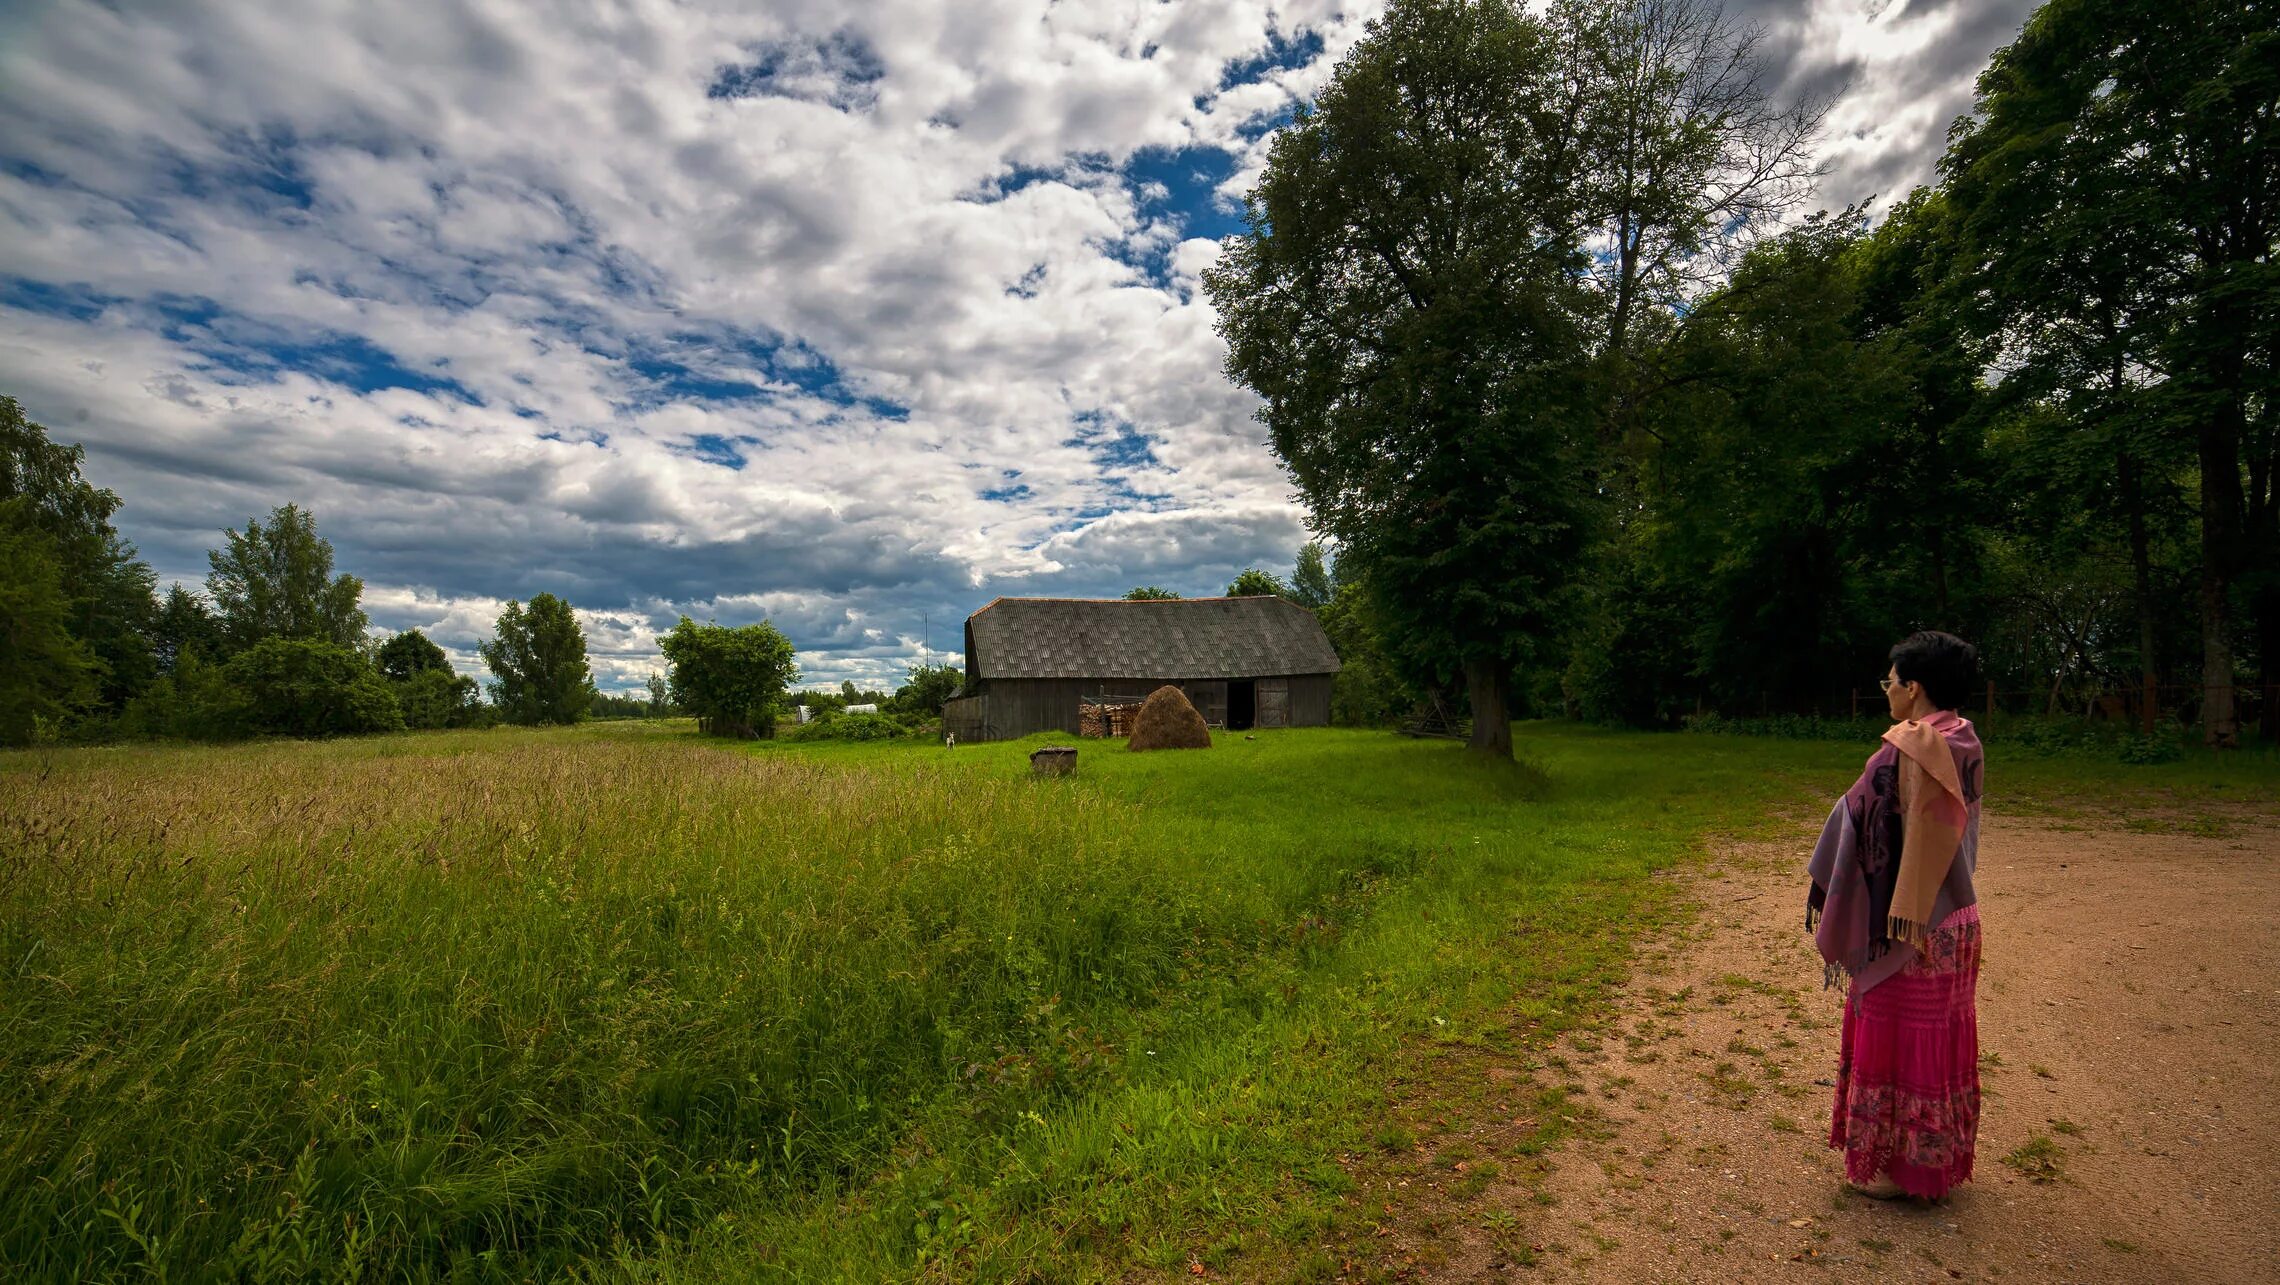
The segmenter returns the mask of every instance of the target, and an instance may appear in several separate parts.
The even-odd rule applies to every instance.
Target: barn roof
[[[1149,601],[1090,599],[998,598],[967,620],[969,680],[1029,678],[1121,678],[1146,679],[1239,678],[1332,673],[1341,665],[1313,612],[1276,596]]]

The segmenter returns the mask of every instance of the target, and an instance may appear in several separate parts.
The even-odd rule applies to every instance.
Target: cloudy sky
[[[1244,394],[1224,379],[1211,309],[1197,289],[1277,122],[1318,87],[1379,5],[1368,0],[650,0],[559,6],[484,0],[10,0],[0,6],[0,388],[61,439],[86,443],[90,476],[126,499],[119,523],[164,578],[197,582],[220,530],[291,500],[312,508],[379,627],[424,627],[468,668],[502,600],[551,590],[580,607],[604,687],[629,686],[655,666],[654,635],[684,612],[733,624],[768,617],[793,638],[809,681],[890,685],[925,646],[956,651],[963,617],[998,594],[1116,594],[1137,583],[1210,594],[1248,564],[1286,571],[1306,531]],[[1828,207],[1924,181],[1977,71],[2032,9],[2024,0],[1758,0],[1741,5],[1792,93],[1849,83],[1823,144]]]

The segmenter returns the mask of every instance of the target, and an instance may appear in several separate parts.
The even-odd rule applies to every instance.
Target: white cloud
[[[1114,592],[1143,579],[1208,593],[1244,564],[1285,565],[1304,532],[1244,392],[1229,385],[1198,278],[1217,246],[1191,234],[1211,196],[1116,172],[1141,149],[1223,148],[1233,161],[1216,216],[1255,178],[1266,144],[1254,127],[1320,86],[1376,4],[1286,0],[918,3],[626,4],[602,13],[478,0],[428,0],[413,11],[346,0],[215,0],[136,10],[65,0],[0,18],[0,291],[0,385],[64,438],[88,443],[91,474],[127,498],[121,521],[166,577],[196,580],[219,529],[291,499],[312,508],[383,625],[431,628],[464,668],[499,601],[553,590],[582,606],[609,682],[637,681],[674,613],[779,620],[815,674],[884,681],[914,656],[920,616],[941,636],[995,592]],[[1928,164],[1922,125],[1965,79],[1877,93],[1927,47],[1971,39],[1984,22],[1820,2],[1786,30],[1797,69],[1857,61],[1871,132],[1834,146],[1841,165]],[[1229,65],[1291,47],[1303,32],[1320,37],[1314,57],[1222,88]]]

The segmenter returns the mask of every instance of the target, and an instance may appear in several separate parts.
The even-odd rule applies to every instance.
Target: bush
[[[962,672],[956,667],[945,664],[938,666],[917,665],[909,671],[908,682],[896,691],[888,703],[887,711],[909,720],[938,718],[946,701],[955,696],[963,681]]]
[[[2072,757],[2101,759],[2139,765],[2175,762],[2184,756],[2183,728],[2171,723],[2151,734],[2138,733],[2119,723],[2100,723],[2078,718],[2032,718],[2008,722],[1985,736],[1993,744],[2043,757]]]
[[[2119,757],[2122,762],[2135,765],[2153,765],[2174,762],[2182,758],[2184,751],[2178,737],[2173,734],[2166,735],[2158,732],[2150,735],[2134,733],[2125,736],[2120,743]]]
[[[156,680],[146,692],[129,703],[121,717],[118,730],[125,736],[181,740],[221,740],[244,735],[234,724],[239,702],[232,692],[220,666],[207,663],[196,650],[181,654],[172,671]]]
[[[304,639],[269,638],[220,666],[205,663],[196,653],[185,653],[174,669],[128,706],[118,726],[127,735],[172,739],[218,741],[268,734],[310,738],[404,729],[404,714],[388,684],[359,653],[330,643]]]
[[[875,713],[845,714],[826,710],[807,724],[785,729],[777,739],[796,742],[842,740],[847,741],[875,741],[925,735],[925,728],[907,725],[887,715]]]
[[[1688,637],[1692,629],[1687,599],[1625,561],[1579,625],[1563,677],[1565,690],[1573,695],[1583,720],[1645,728],[1671,728],[1684,723],[1703,685],[1694,673],[1691,649],[1673,644]]]
[[[410,729],[437,729],[473,726],[485,713],[474,679],[459,676],[448,669],[425,668],[413,671],[409,677],[391,685],[402,713],[404,726]]]
[[[278,734],[305,738],[404,730],[404,718],[394,695],[370,664],[354,651],[329,643],[306,639],[268,638],[232,659],[222,670],[236,704],[217,721],[254,734]]]
[[[1685,732],[1775,737],[1784,739],[1853,741],[1867,744],[1875,742],[1891,724],[1887,718],[1832,718],[1797,715],[1776,715],[1752,718],[1731,718],[1713,712],[1686,716],[1680,721]]]
[[[1974,717],[1980,736],[1991,748],[2039,757],[2073,757],[2103,759],[2138,765],[2155,765],[2178,761],[2186,752],[2175,725],[2149,735],[2130,731],[2120,725],[2073,718],[2016,718],[2000,715],[1993,725]],[[1872,746],[1890,724],[1884,717],[1852,719],[1781,715],[1758,718],[1730,718],[1713,713],[1684,718],[1687,732],[1774,737],[1795,740],[1841,740]]]
[[[1393,726],[1403,712],[1418,703],[1419,695],[1403,678],[1381,643],[1377,619],[1358,580],[1344,579],[1337,584],[1332,601],[1318,610],[1318,619],[1341,661],[1341,669],[1332,682],[1332,723],[1342,726]]]

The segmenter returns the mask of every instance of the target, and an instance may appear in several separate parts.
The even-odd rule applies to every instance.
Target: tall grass
[[[1526,729],[1527,768],[1477,763],[1459,748],[1334,730],[1225,739],[1211,752],[1138,755],[1088,743],[1075,780],[1030,779],[1023,746],[820,745],[739,751],[626,725],[555,733],[481,732],[209,749],[118,749],[0,755],[0,1277],[13,1278],[535,1278],[561,1274],[691,1279],[1124,1275],[1131,1263],[1182,1266],[1198,1238],[1246,1227],[1300,1245],[1334,1217],[1339,1177],[1324,1157],[1361,1134],[1399,1048],[1420,1038],[1500,1041],[1513,1014],[1553,1022],[1608,977],[1656,895],[1648,874],[1680,858],[1706,827],[1762,825],[1767,803],[1840,789],[1857,763],[1848,747]]]
[[[331,1274],[420,1274],[472,1263],[560,1259],[603,1242],[665,1235],[719,1205],[725,1185],[806,1188],[868,1170],[886,1154],[914,1102],[976,1071],[1058,1093],[1080,1086],[1090,1059],[1083,1029],[1058,1013],[1138,999],[1171,977],[1194,942],[1232,943],[1280,911],[1270,887],[1217,880],[1176,853],[1144,854],[1119,839],[1133,808],[1078,790],[1048,796],[1025,784],[717,753],[672,743],[526,737],[431,738],[410,754],[354,744],[63,756],[52,774],[17,769],[0,778],[1,1087],[14,1122],[0,1151],[0,1258],[49,1277],[236,1262]]]

